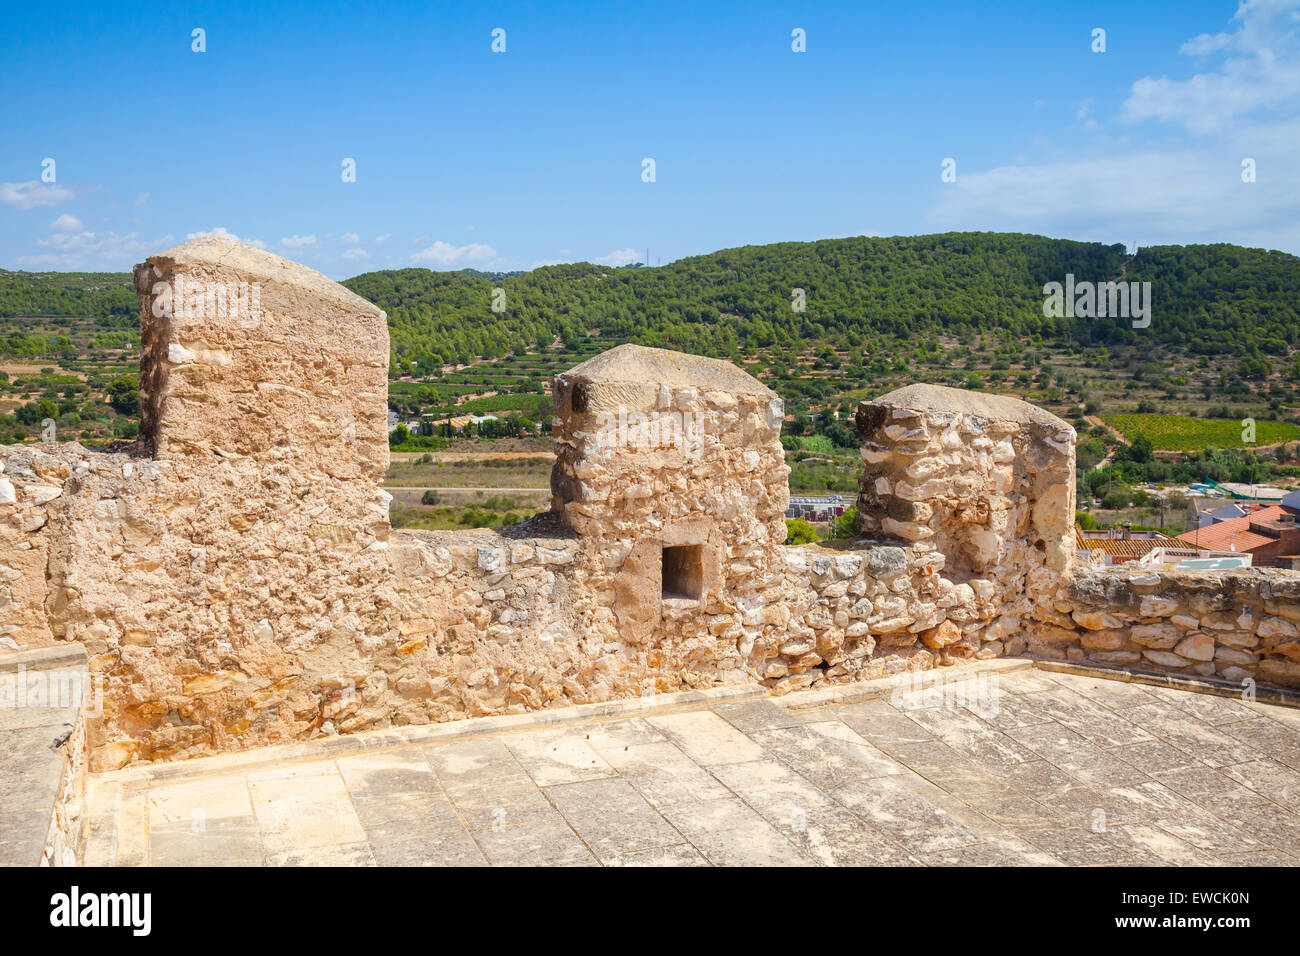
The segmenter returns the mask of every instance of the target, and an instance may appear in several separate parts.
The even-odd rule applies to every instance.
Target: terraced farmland
[[[1104,421],[1119,432],[1130,442],[1140,435],[1144,435],[1151,441],[1153,449],[1168,451],[1198,451],[1205,448],[1240,448],[1265,446],[1300,439],[1300,426],[1289,423],[1255,420],[1255,440],[1252,444],[1242,441],[1247,428],[1240,419],[1205,419],[1193,417],[1151,414],[1113,414],[1101,416]]]

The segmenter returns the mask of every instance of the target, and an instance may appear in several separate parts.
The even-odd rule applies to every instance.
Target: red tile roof
[[[1140,557],[1157,548],[1177,546],[1177,542],[1162,533],[1156,533],[1149,537],[1143,536],[1146,532],[1134,532],[1138,537],[1120,538],[1097,535],[1093,537],[1076,527],[1076,536],[1077,548],[1092,551],[1099,551],[1111,557]]]
[[[1267,544],[1273,543],[1276,539],[1254,533],[1249,530],[1252,521],[1275,520],[1281,515],[1295,512],[1278,505],[1270,505],[1253,511],[1245,516],[1226,520],[1178,535],[1179,540],[1195,544],[1200,547],[1220,551],[1248,552]]]

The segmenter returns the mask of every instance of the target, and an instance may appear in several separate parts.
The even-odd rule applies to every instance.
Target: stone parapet
[[[1187,571],[1120,566],[1115,568],[1080,571],[1056,590],[1039,594],[1028,617],[1023,622],[1019,642],[1013,650],[1042,658],[1225,680],[1238,684],[1249,681],[1288,687],[1300,687],[1300,572],[1254,569],[1227,571]]]
[[[1300,686],[1300,576],[1277,572],[1097,572],[1072,567],[1074,431],[1058,418],[1017,400],[933,386],[910,386],[861,405],[860,539],[786,548],[788,472],[779,438],[784,409],[773,391],[729,363],[626,344],[557,376],[552,511],[508,529],[457,532],[391,531],[384,490],[388,341],[382,312],[310,270],[224,239],[190,242],[137,267],[142,311],[142,440],[111,452],[53,443],[0,447],[0,649],[82,645],[102,692],[102,709],[83,728],[91,771],[350,732],[746,683],[777,693],[1001,656],[1030,655]]]

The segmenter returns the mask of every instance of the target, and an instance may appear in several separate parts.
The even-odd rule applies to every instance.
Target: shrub
[[[834,519],[831,523],[830,538],[853,538],[858,536],[857,522],[858,510],[855,505],[845,510],[842,515]]]
[[[805,519],[799,518],[791,520],[786,519],[787,533],[786,545],[796,545],[810,543],[821,540],[815,528]]]
[[[799,442],[801,449],[808,452],[819,453],[828,455],[833,453],[834,447],[831,439],[825,435],[812,435],[799,438]]]
[[[1104,496],[1102,503],[1102,507],[1109,510],[1117,510],[1122,509],[1128,506],[1130,502],[1130,497],[1127,491],[1115,490]]]

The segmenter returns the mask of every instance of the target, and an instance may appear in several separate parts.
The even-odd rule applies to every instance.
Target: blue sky
[[[120,270],[197,234],[223,231],[339,277],[395,267],[518,269],[555,261],[664,261],[744,244],[971,229],[1024,232],[1128,244],[1227,241],[1300,253],[1300,0],[1179,0],[1175,2],[734,4],[636,3],[293,4],[270,2],[168,6],[144,4],[11,5],[0,44],[0,268]],[[791,51],[793,29],[805,30],[807,52]],[[943,159],[956,160],[956,181],[941,182]],[[493,29],[505,29],[505,53],[491,51]],[[1241,181],[1244,158],[1255,160],[1256,182]],[[192,52],[194,28],[205,30],[206,52]],[[356,182],[341,181],[346,158],[356,162]],[[1091,51],[1097,27],[1105,29],[1105,53]],[[643,182],[643,159],[655,160],[655,182]],[[54,183],[41,181],[46,158],[54,159]]]

